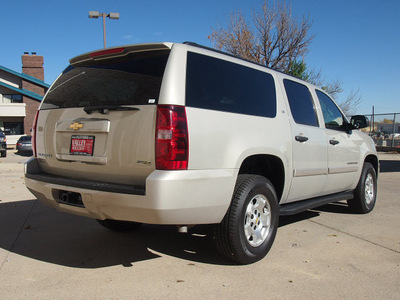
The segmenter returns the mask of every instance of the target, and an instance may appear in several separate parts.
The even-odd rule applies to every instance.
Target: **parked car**
[[[23,136],[19,138],[16,144],[16,148],[19,154],[20,153],[32,153],[32,149],[31,136]]]
[[[7,150],[6,135],[2,132],[0,132],[0,156],[2,157],[6,157],[7,155],[7,153],[6,148]]]
[[[393,133],[389,135],[389,139],[394,139],[392,138],[396,139],[399,139],[400,137],[400,133],[394,133],[393,135]]]
[[[324,90],[299,79],[209,48],[190,43],[157,43],[108,48],[74,57],[47,93],[42,102],[34,122],[34,157],[27,162],[25,170],[26,186],[40,200],[62,211],[97,219],[101,225],[114,230],[134,229],[141,223],[178,225],[184,231],[187,225],[213,224],[217,247],[224,256],[238,263],[247,264],[262,259],[271,247],[277,231],[279,216],[295,214],[327,203],[346,200],[350,210],[357,213],[368,213],[373,209],[376,201],[379,163],[373,140],[358,129],[369,125],[365,116],[353,116],[349,122],[336,104]]]

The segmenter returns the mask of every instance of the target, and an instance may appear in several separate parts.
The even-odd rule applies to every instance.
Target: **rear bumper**
[[[25,164],[25,180],[27,188],[41,201],[61,211],[98,219],[110,219],[132,221],[151,224],[171,224],[182,225],[219,223],[224,216],[230,204],[238,170],[225,169],[219,170],[155,171],[146,179],[146,186],[144,190],[129,186],[103,183],[84,182],[41,173],[36,159],[32,158]],[[84,207],[78,207],[59,203],[57,190],[80,193]]]
[[[29,145],[24,145],[20,146],[16,146],[17,151],[21,152],[25,152],[32,151],[32,147],[31,145],[27,146]]]

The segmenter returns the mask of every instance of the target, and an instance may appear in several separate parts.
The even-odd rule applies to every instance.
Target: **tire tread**
[[[249,263],[256,261],[254,258],[243,257],[236,251],[240,246],[240,240],[236,238],[237,234],[234,226],[232,226],[232,220],[239,220],[241,208],[240,198],[246,195],[251,188],[261,179],[268,182],[267,183],[273,191],[275,198],[277,197],[271,183],[262,176],[245,174],[239,175],[235,186],[231,204],[222,222],[214,227],[214,236],[216,245],[219,252],[228,259],[240,264]]]

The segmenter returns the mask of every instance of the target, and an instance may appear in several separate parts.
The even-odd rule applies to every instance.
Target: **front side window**
[[[318,121],[312,97],[310,93],[308,88],[304,85],[291,80],[284,79],[284,84],[289,103],[290,108],[294,121],[298,124],[300,124],[319,127]]]
[[[228,112],[251,115],[273,118],[276,116],[276,96],[274,79],[271,74],[241,65],[212,57],[191,52],[188,52],[187,59],[186,94],[186,105],[193,107]]]
[[[137,105],[156,104],[158,100],[163,76],[169,54],[169,50],[164,50],[160,51],[153,51],[133,53],[122,59],[114,59],[103,62],[90,62],[68,67],[53,85],[47,94],[40,109],[65,108],[110,105],[116,106],[123,105]]]
[[[342,130],[345,122],[345,120],[342,114],[334,102],[324,93],[316,89],[316,93],[318,97],[320,103],[324,118],[325,124],[326,129]]]

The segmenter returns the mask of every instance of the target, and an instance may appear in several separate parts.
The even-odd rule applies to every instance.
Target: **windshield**
[[[160,51],[150,51],[130,54],[122,59],[97,62],[91,62],[81,65],[67,67],[48,92],[40,109],[68,108],[92,106],[111,105],[115,106],[126,105],[137,105],[156,104],[158,100],[162,79],[169,53],[169,49]]]

